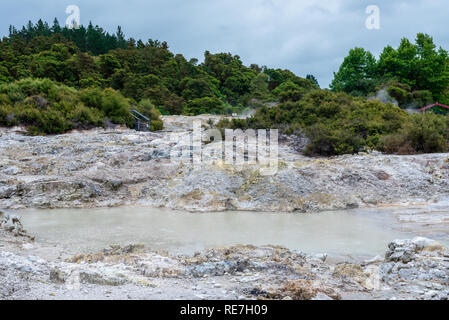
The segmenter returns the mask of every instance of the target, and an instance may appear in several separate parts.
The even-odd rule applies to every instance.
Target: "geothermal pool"
[[[16,211],[22,218],[24,227],[40,241],[57,244],[72,252],[88,252],[102,250],[112,244],[123,245],[140,243],[153,250],[164,250],[176,254],[191,254],[196,251],[208,248],[241,244],[258,245],[278,245],[308,253],[327,253],[331,255],[383,255],[388,243],[392,240],[400,238],[411,238],[415,236],[425,236],[449,245],[449,206],[445,205],[426,206],[413,207],[362,209],[357,209],[308,214],[245,212],[193,213],[143,207],[131,207],[84,209],[31,209]]]

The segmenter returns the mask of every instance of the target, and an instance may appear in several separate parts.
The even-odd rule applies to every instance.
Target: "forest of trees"
[[[272,69],[254,64],[245,67],[238,55],[205,52],[203,62],[172,53],[167,43],[150,39],[145,42],[126,37],[119,26],[114,35],[93,24],[75,29],[61,27],[56,19],[51,26],[40,20],[35,24],[31,22],[20,29],[10,26],[9,35],[0,41],[0,126],[25,125],[31,134],[57,134],[76,128],[89,128],[113,123],[134,126],[129,110],[135,109],[152,119],[152,130],[163,129],[160,114],[232,114],[251,108],[257,110],[251,118],[220,122],[220,127],[241,128],[278,128],[285,134],[305,135],[311,140],[305,152],[311,155],[336,155],[374,149],[392,153],[439,152],[448,151],[449,129],[449,117],[430,113],[411,115],[402,109],[418,108],[435,101],[449,104],[449,57],[447,51],[437,47],[430,36],[419,33],[414,43],[404,38],[398,48],[386,47],[378,59],[365,49],[357,48],[350,51],[335,76],[330,89],[320,89],[317,79],[312,75],[301,78],[288,70]],[[372,99],[383,91],[394,104]]]
[[[285,95],[294,95],[305,89],[318,87],[315,77],[309,75],[307,79],[298,77],[288,70],[277,70],[259,66],[254,64],[248,67],[243,64],[239,56],[228,53],[213,54],[205,51],[203,63],[199,64],[197,59],[186,60],[184,56],[170,52],[167,43],[150,39],[146,42],[130,38],[126,39],[120,27],[115,34],[109,34],[101,28],[90,23],[87,28],[82,26],[77,29],[61,27],[56,19],[52,26],[40,20],[35,24],[30,22],[19,30],[11,26],[8,37],[3,38],[0,43],[0,86],[24,79],[49,79],[57,85],[63,85],[79,90],[96,88],[101,89],[112,88],[127,99],[131,105],[136,105],[143,100],[150,102],[161,114],[177,114],[194,115],[204,113],[227,114],[239,112],[248,107],[266,101],[275,101],[285,99]],[[279,90],[279,86],[284,86],[287,92]],[[2,100],[8,104],[7,97],[3,96]]]
[[[449,137],[449,116],[438,115],[431,112],[411,114],[403,109],[417,109],[437,101],[449,105],[449,55],[443,48],[437,49],[430,35],[418,34],[415,43],[403,38],[397,50],[388,45],[377,60],[369,51],[359,48],[352,49],[340,67],[331,84],[331,90],[309,90],[299,97],[287,94],[285,89],[279,95],[281,103],[273,108],[260,108],[251,119],[225,121],[220,122],[220,127],[245,128],[275,127],[287,134],[305,135],[311,140],[305,151],[311,155],[322,155],[326,156],[358,152],[371,149],[379,150],[390,153],[409,154],[416,153],[447,152]],[[382,91],[382,99],[376,99]]]
[[[361,48],[356,48],[350,51],[348,56],[344,60],[331,85],[333,91],[343,91],[352,95],[369,97],[384,88],[390,96],[396,100],[401,108],[419,108],[438,101],[444,104],[449,104],[449,55],[447,51],[441,48],[437,48],[432,38],[428,35],[419,33],[414,43],[404,37],[397,49],[390,46],[385,47],[379,58],[375,58],[372,53]]]

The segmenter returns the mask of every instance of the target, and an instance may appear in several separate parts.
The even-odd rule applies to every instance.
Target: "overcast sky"
[[[448,26],[449,8],[447,0],[268,0],[80,0],[2,0],[0,4],[0,28],[2,35],[7,35],[9,25],[22,26],[29,20],[36,21],[40,18],[51,23],[56,16],[62,25],[68,16],[65,12],[67,5],[77,5],[80,9],[81,24],[87,25],[90,21],[114,33],[117,25],[121,26],[126,36],[144,40],[151,38],[167,41],[172,51],[183,54],[187,58],[202,58],[205,50],[238,54],[246,65],[253,63],[276,68],[287,68],[299,75],[314,74],[318,79],[322,87],[328,86],[343,59],[352,47],[363,47],[378,55],[386,44],[397,46],[402,37],[414,39],[417,32],[426,32],[433,36],[437,44],[449,50],[449,31]],[[364,26],[368,15],[365,11],[368,5],[377,5],[380,9],[380,30],[369,30]]]

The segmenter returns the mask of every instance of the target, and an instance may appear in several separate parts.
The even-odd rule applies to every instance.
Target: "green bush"
[[[405,127],[405,132],[407,137],[415,151],[427,153],[442,152],[447,152],[448,149],[447,122],[444,117],[431,113],[427,113],[423,114],[413,114],[409,122]]]
[[[38,126],[41,121],[41,112],[37,109],[33,108],[29,106],[19,106],[15,108],[16,110],[16,116],[18,120],[19,123],[24,125],[27,126]],[[43,129],[42,132],[46,132]]]
[[[36,131],[44,132],[48,134],[56,134],[67,131],[67,130],[72,129],[72,124],[59,112],[52,109],[41,112],[38,122],[36,126],[38,130]]]
[[[139,102],[135,108],[138,112],[147,117],[151,120],[151,131],[158,131],[163,129],[163,123],[160,117],[161,115],[160,111],[153,105],[149,99],[144,99]]]
[[[101,81],[97,80],[98,79],[94,79],[90,77],[89,78],[83,79],[80,80],[79,85],[82,88],[97,87],[101,87]]]
[[[289,101],[270,108],[264,107],[256,111],[252,118],[235,120],[230,122],[222,121],[218,126],[243,129],[248,128],[278,128],[282,133],[293,134],[304,131],[310,140],[305,152],[310,155],[322,155],[327,156],[358,152],[368,148],[382,149],[382,136],[398,132],[407,122],[408,113],[391,104],[384,104],[376,100],[368,100],[361,98],[355,98],[343,93],[334,93],[328,90],[312,90],[304,95],[302,99],[295,102]]]
[[[97,126],[104,126],[104,122],[107,118],[114,123],[127,125],[129,127],[133,127],[133,119],[130,113],[131,103],[121,93],[112,89],[88,88],[79,91],[46,79],[31,79],[27,78],[8,84],[0,85],[0,125],[8,126],[18,124],[27,126],[31,134],[53,134],[62,133],[73,128],[87,129]],[[155,121],[153,128],[160,129],[164,126],[160,120],[160,114],[149,101],[144,101],[138,106],[143,113],[147,113],[150,118]]]
[[[116,35],[109,34],[98,26],[91,25],[74,29],[59,27],[57,23],[52,27],[40,20],[36,25],[30,22],[25,28],[12,28],[10,35],[0,42],[0,84],[6,83],[29,77],[31,82],[46,77],[53,81],[78,89],[94,88],[103,89],[109,87],[120,92],[124,97],[138,101],[147,98],[165,114],[165,110],[171,114],[190,114],[207,113],[224,114],[238,112],[248,107],[255,98],[262,101],[299,100],[304,91],[318,88],[316,79],[310,75],[305,79],[297,76],[289,70],[272,69],[254,64],[246,67],[238,54],[205,52],[203,63],[195,58],[188,60],[181,54],[175,54],[169,50],[167,43],[153,40],[144,41],[125,38],[121,31]],[[20,102],[28,96],[42,94],[51,101],[58,91],[50,82],[40,82],[44,87],[36,87],[32,82],[29,88],[36,89],[33,94],[27,90],[13,91],[18,88],[11,87],[9,92],[15,103]],[[129,122],[123,114],[110,114],[105,116],[121,123]],[[286,90],[275,95],[271,91],[287,82]],[[205,98],[219,99],[212,103]],[[82,100],[90,100],[84,96]],[[96,102],[91,105],[101,105]]]
[[[110,88],[106,88],[103,93],[102,110],[109,119],[113,122],[119,124],[127,125],[128,127],[132,127],[133,123],[133,119],[130,113],[130,104],[128,100],[120,93]]]
[[[122,124],[126,125],[130,127],[133,125],[133,119],[130,113],[130,104],[128,100],[120,93],[110,88],[104,90],[97,88],[88,88],[81,91],[80,96],[81,101],[88,107],[95,108],[99,110],[104,113],[106,117],[110,119],[113,123]]]
[[[432,92],[427,90],[418,90],[413,92],[414,102],[418,108],[427,106],[433,103],[434,103]]]
[[[137,106],[135,107],[138,112],[151,119],[152,120],[156,120],[156,121],[160,120],[161,112],[153,105],[149,99],[144,99],[139,102]]]
[[[86,88],[88,89],[81,90],[80,93],[80,99],[82,103],[88,107],[95,108],[99,110],[102,110],[102,105],[103,93],[101,89],[99,88]]]
[[[388,94],[399,102],[399,106],[404,107],[411,102],[413,98],[413,94],[401,88],[394,86],[390,86],[388,89]]]
[[[72,114],[71,119],[73,122],[75,128],[84,128],[99,127],[104,126],[104,121],[102,113],[99,110],[87,107],[82,104],[78,104]]]
[[[159,112],[162,115],[166,116],[170,115],[170,112],[162,106],[157,106],[156,108]]]
[[[272,92],[278,97],[281,102],[292,101],[298,101],[302,98],[306,91],[305,89],[296,84],[289,80],[285,82],[280,85],[275,89]]]
[[[409,120],[399,132],[383,137],[383,150],[388,153],[406,154],[415,153],[423,153],[448,152],[449,127],[448,129],[449,119],[445,117],[431,113],[427,113],[423,114],[415,114],[411,116]]]
[[[19,101],[23,101],[26,96],[25,95],[21,90],[17,83],[8,83],[10,84],[5,84],[1,85],[0,89],[0,93],[5,94],[12,103],[18,102]]]
[[[163,128],[163,122],[160,120],[152,120],[151,123],[151,131],[158,131],[163,130],[164,126]]]
[[[188,102],[188,105],[184,108],[184,113],[190,115],[211,114],[223,114],[225,110],[225,107],[222,101],[217,98],[210,97],[201,98],[192,100]]]
[[[389,154],[400,154],[400,155],[417,153],[416,152],[413,147],[407,139],[407,135],[403,131],[401,132],[388,135],[382,137],[382,150]]]
[[[12,126],[17,124],[17,123],[14,116],[14,111],[12,107],[8,105],[2,105],[4,104],[0,105],[0,125],[3,126]]]
[[[0,105],[11,105],[11,101],[8,96],[7,94],[3,93],[1,93],[0,96]]]
[[[316,124],[306,129],[307,135],[311,141],[307,146],[305,150],[305,155],[321,155],[328,156],[340,154],[355,153],[361,151],[364,146],[364,141],[362,137],[355,133],[349,128],[331,128],[323,124]]]

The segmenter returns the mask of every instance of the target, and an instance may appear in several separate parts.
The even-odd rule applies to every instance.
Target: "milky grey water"
[[[279,245],[309,253],[326,253],[338,255],[368,255],[383,254],[390,241],[399,238],[408,238],[422,233],[408,230],[401,230],[397,220],[397,214],[393,214],[390,210],[362,209],[306,214],[246,212],[202,213],[177,212],[165,209],[158,209],[143,207],[124,207],[118,208],[40,210],[36,209],[23,210],[16,212],[22,216],[24,227],[40,241],[59,244],[71,251],[82,252],[101,250],[112,244],[123,245],[141,243],[154,250],[166,250],[172,253],[190,253],[207,248],[240,244],[263,245]],[[446,234],[438,235],[444,242],[449,239]]]

